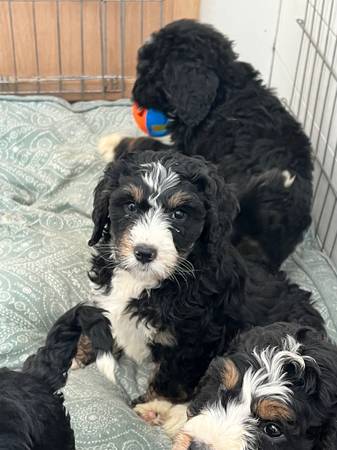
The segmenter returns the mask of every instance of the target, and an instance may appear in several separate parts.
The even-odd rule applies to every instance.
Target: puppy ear
[[[315,446],[314,450],[335,450],[337,447],[337,410],[336,412],[336,416],[332,418],[329,422],[321,431],[321,435],[316,446]]]
[[[188,126],[191,127],[198,125],[207,115],[216,97],[219,81],[218,77],[213,71],[202,65],[193,61],[171,61],[166,64],[163,74],[165,92],[171,105],[175,108],[177,116]]]
[[[109,215],[109,201],[110,191],[107,187],[107,181],[105,176],[98,184],[95,189],[93,207],[92,219],[94,224],[94,228],[90,239],[88,243],[89,246],[93,246],[98,243],[102,236],[105,226],[110,224]]]
[[[223,179],[218,175],[215,167],[210,166],[206,173],[201,174],[199,181],[202,185],[202,188],[204,192],[207,211],[207,215],[203,237],[207,240],[207,251],[209,259],[216,258],[228,242],[228,239],[232,229],[233,221],[239,210],[239,206],[238,201],[231,186],[226,184]]]
[[[309,354],[313,358],[310,365],[310,360],[306,362],[306,366],[309,365],[309,370],[313,371],[313,367],[316,367],[316,384],[315,389],[312,389],[312,395],[314,399],[314,405],[319,400],[319,414],[326,418],[325,422],[318,433],[316,433],[317,439],[317,443],[313,450],[332,450],[337,448],[337,391],[336,387],[337,371],[337,346],[328,340],[323,340],[317,341],[316,338],[313,344],[304,342],[304,352]]]

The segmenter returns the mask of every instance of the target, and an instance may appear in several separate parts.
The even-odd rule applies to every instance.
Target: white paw
[[[134,411],[146,422],[153,426],[161,426],[167,435],[173,440],[177,434],[181,429],[187,420],[187,406],[182,404],[174,405],[170,402],[163,400],[152,400],[154,401],[136,405]]]
[[[125,136],[122,136],[124,135],[117,133],[113,133],[115,134],[108,135],[100,139],[99,143],[98,144],[98,150],[103,159],[107,162],[110,162],[114,161],[115,157],[115,150],[118,145]]]
[[[166,421],[172,406],[170,402],[159,400],[154,400],[149,402],[137,404],[134,409],[137,415],[141,417],[145,421],[151,425],[162,425]]]
[[[296,175],[292,176],[288,170],[284,170],[283,172],[282,170],[282,175],[284,179],[284,187],[287,188],[291,187],[294,181],[295,181]]]

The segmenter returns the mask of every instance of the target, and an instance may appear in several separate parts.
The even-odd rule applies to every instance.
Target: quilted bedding
[[[129,101],[78,103],[71,105],[62,100],[50,97],[18,97],[0,96],[0,366],[19,367],[27,356],[43,343],[46,333],[57,317],[73,305],[88,298],[89,290],[86,273],[88,269],[90,254],[86,244],[91,230],[90,216],[93,190],[104,166],[95,150],[99,137],[117,131],[137,136],[130,114]],[[119,363],[116,387],[99,375],[94,365],[71,373],[65,394],[75,431],[78,450],[114,450],[170,449],[169,441],[159,430],[151,428],[139,420],[129,407],[130,400],[141,393],[144,387],[149,369],[148,364],[140,368],[125,358]],[[310,232],[304,243],[284,265],[290,276],[304,287],[312,291],[318,307],[325,318],[330,335],[337,340],[337,278],[328,260],[320,253]]]

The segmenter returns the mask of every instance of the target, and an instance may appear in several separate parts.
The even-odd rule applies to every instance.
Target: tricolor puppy
[[[284,273],[271,274],[260,260],[256,261],[248,257],[244,260],[230,242],[231,227],[238,210],[237,200],[231,189],[218,174],[216,168],[201,157],[190,157],[171,151],[148,151],[140,145],[141,140],[124,139],[114,150],[115,158],[107,167],[95,191],[93,215],[94,229],[90,243],[96,251],[90,276],[95,288],[94,303],[105,311],[111,326],[112,343],[109,350],[97,352],[97,366],[109,379],[114,380],[115,361],[121,351],[139,363],[149,356],[156,365],[145,399],[149,400],[160,396],[177,401],[184,401],[190,397],[213,357],[222,354],[238,331],[254,325],[262,325],[279,320],[292,320],[315,326],[323,332],[323,320],[310,303],[310,294],[287,281]]]
[[[232,343],[226,356],[214,359],[205,376],[201,381],[196,395],[187,410],[188,420],[176,438],[173,450],[271,450],[331,450],[337,448],[337,387],[336,383],[337,371],[337,351],[336,346],[324,339],[312,329],[292,324],[276,323],[263,328],[257,327],[242,335]]]

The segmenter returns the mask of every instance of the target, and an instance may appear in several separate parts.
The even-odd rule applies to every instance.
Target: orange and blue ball
[[[147,109],[139,107],[135,102],[132,107],[132,111],[134,119],[140,129],[146,134],[153,137],[161,137],[165,136],[170,133],[167,128],[169,121],[168,117],[163,113],[159,111],[152,109]]]

